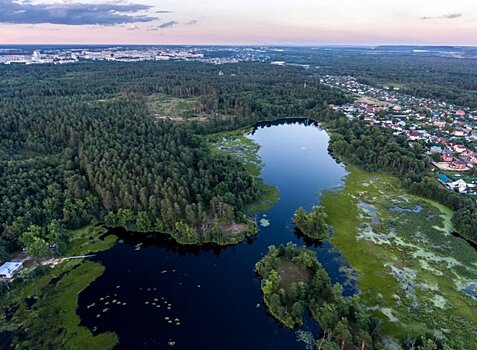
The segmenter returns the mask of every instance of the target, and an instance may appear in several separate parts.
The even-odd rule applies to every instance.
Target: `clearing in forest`
[[[148,97],[148,106],[152,113],[156,118],[163,119],[168,118],[175,121],[181,121],[191,118],[195,120],[200,119],[206,119],[205,107],[201,102],[199,97],[176,97],[165,94],[154,94]]]
[[[280,264],[277,268],[278,275],[280,276],[280,285],[285,289],[293,283],[303,282],[307,283],[309,280],[309,273],[301,268],[296,264],[284,258]]]

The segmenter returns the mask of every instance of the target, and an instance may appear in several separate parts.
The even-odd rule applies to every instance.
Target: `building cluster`
[[[454,105],[428,98],[423,98],[411,96],[401,93],[399,88],[385,87],[381,89],[360,83],[353,77],[325,75],[319,77],[322,83],[342,89],[357,96],[356,100],[352,103],[341,106],[331,106],[336,110],[340,110],[350,119],[361,119],[374,126],[391,129],[394,135],[400,135],[407,138],[410,145],[414,146],[417,142],[423,147],[423,151],[432,157],[434,166],[440,182],[450,189],[463,193],[473,195],[477,194],[477,177],[470,176],[477,167],[477,110]]]
[[[51,63],[58,64],[78,62],[78,58],[75,52],[53,52],[43,53],[39,50],[35,50],[31,53],[26,53],[22,51],[12,51],[13,52],[9,52],[0,54],[0,64],[40,64]]]
[[[5,49],[0,50],[0,64],[55,64],[74,63],[83,60],[115,61],[124,62],[157,61],[174,60],[197,61],[215,64],[222,64],[255,61],[259,61],[263,60],[259,51],[246,49],[231,51],[232,50],[202,47],[196,47],[192,48],[186,47],[111,47],[107,48],[103,47],[91,47],[89,48],[59,48],[39,50]]]

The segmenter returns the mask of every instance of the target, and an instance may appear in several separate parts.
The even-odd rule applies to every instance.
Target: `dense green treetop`
[[[321,241],[328,239],[330,233],[330,229],[326,223],[326,213],[324,213],[323,208],[319,206],[314,206],[309,214],[305,209],[301,207],[295,212],[293,220],[294,223],[301,232],[308,237],[314,239]]]
[[[66,228],[76,228],[92,222],[101,221],[135,230],[169,232],[182,243],[221,242],[234,242],[255,231],[242,213],[247,205],[262,197],[255,178],[246,172],[244,166],[231,157],[211,152],[202,135],[253,123],[262,120],[310,115],[317,113],[330,114],[327,103],[337,103],[348,100],[344,95],[320,84],[303,69],[295,67],[275,67],[263,64],[217,66],[191,62],[151,62],[129,63],[88,62],[72,65],[0,66],[0,245],[10,252],[21,245],[40,255],[53,252],[44,252],[41,246],[50,243],[47,237],[36,234],[19,238],[34,225],[45,227],[54,220]],[[200,122],[180,123],[161,119],[149,108],[148,98],[155,94],[166,94],[175,98],[196,97],[206,118]],[[244,234],[224,236],[230,225],[241,228]],[[225,75],[217,75],[221,69]]]
[[[321,350],[327,346],[340,346],[342,350],[347,346],[355,345],[363,349],[381,349],[379,322],[367,314],[366,310],[359,302],[359,298],[355,297],[346,298],[342,296],[342,290],[340,284],[332,285],[329,277],[326,271],[318,261],[313,251],[291,244],[270,247],[268,253],[256,265],[256,272],[262,279],[261,284],[264,300],[271,314],[282,323],[290,328],[302,324],[305,306],[309,309],[313,318],[318,322],[321,328],[321,335],[316,341],[316,347]]]

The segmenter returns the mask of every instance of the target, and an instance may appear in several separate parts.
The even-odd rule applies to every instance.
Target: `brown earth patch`
[[[228,234],[232,235],[236,235],[239,234],[247,229],[247,225],[245,224],[240,224],[233,222],[231,223],[223,226],[223,230]]]
[[[308,282],[310,277],[308,272],[302,269],[297,265],[289,260],[283,260],[277,268],[277,271],[281,279],[280,285],[285,288],[292,283],[303,282]]]

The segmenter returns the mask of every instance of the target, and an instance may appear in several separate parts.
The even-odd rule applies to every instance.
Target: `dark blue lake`
[[[166,238],[155,235],[134,234],[119,230],[110,230],[124,241],[96,257],[106,268],[104,274],[79,295],[79,312],[83,324],[94,332],[115,331],[121,340],[118,349],[261,349],[305,349],[305,344],[297,341],[296,332],[282,327],[265,311],[260,290],[260,283],[254,272],[254,265],[267,251],[268,245],[292,242],[303,245],[304,241],[295,234],[292,219],[293,214],[300,205],[308,209],[319,201],[320,191],[339,187],[346,172],[343,165],[337,163],[327,152],[329,135],[309,120],[278,122],[258,125],[249,137],[261,146],[260,155],[265,165],[261,176],[265,181],[278,187],[280,191],[280,199],[271,210],[257,213],[257,219],[266,216],[271,226],[263,227],[252,241],[228,247],[181,247]],[[345,262],[331,244],[326,243],[319,247],[311,245],[333,280],[344,285],[344,293],[348,295],[354,291],[341,267],[345,266]],[[312,331],[316,337],[319,327],[308,317],[302,329]]]

